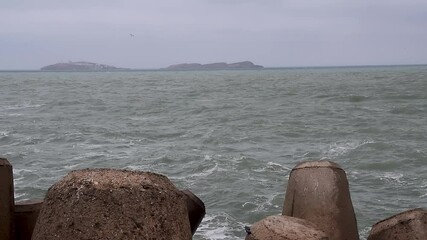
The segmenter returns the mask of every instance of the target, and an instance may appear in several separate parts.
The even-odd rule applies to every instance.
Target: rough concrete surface
[[[297,217],[312,222],[328,235],[331,240],[357,240],[359,239],[356,219],[350,195],[348,182],[345,171],[336,163],[328,161],[312,161],[297,165],[292,171],[289,178],[282,215]]]
[[[300,219],[281,215],[276,216],[270,216],[261,220],[250,227],[251,233],[247,235],[246,240],[327,240],[329,239],[325,233],[321,231],[313,224],[307,221]]]
[[[390,217],[377,223],[373,225],[369,235],[368,240],[427,240],[427,210],[420,208],[415,209],[409,210]]]
[[[33,240],[43,240],[58,239],[63,240],[92,239],[175,239],[180,240],[191,239],[191,232],[185,199],[181,192],[164,176],[155,173],[107,169],[86,169],[71,172],[61,180],[52,186],[48,191],[33,233]]]

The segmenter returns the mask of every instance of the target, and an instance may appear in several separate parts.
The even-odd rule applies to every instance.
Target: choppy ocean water
[[[206,203],[207,214],[193,239],[243,239],[245,235],[243,227],[270,215],[281,214],[286,186],[291,169],[301,161],[327,159],[337,162],[347,173],[361,238],[366,238],[372,224],[394,214],[414,207],[427,207],[427,66],[396,67],[272,69],[252,71],[200,71],[178,72],[156,71],[97,73],[0,72],[0,156],[8,159],[14,167],[16,200],[42,198],[49,186],[73,169],[108,167],[150,171],[165,174],[180,188],[189,188]]]

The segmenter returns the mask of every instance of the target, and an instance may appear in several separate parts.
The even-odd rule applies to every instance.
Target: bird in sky
[[[134,36],[135,38],[135,35],[131,33],[129,33],[129,36],[133,38]]]

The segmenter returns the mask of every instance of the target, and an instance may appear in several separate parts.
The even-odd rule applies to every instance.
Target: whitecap
[[[22,168],[22,169],[13,168],[13,174],[16,175],[20,176],[21,175],[28,173],[32,173],[37,171],[38,170],[30,169],[26,169]]]
[[[64,169],[69,170],[76,170],[79,166],[83,164],[84,163],[77,163],[75,164],[68,164],[64,166]]]
[[[369,144],[376,143],[372,140],[346,140],[348,141],[338,142],[332,144],[325,150],[323,152],[324,157],[321,159],[334,158],[335,158],[346,154],[366,144]]]
[[[127,165],[125,168],[132,171],[155,171],[151,166],[147,165]]]
[[[18,113],[10,113],[6,115],[10,117],[22,116],[24,114]]]
[[[99,152],[86,152],[88,153],[84,153],[74,157],[69,161],[74,161],[85,160],[97,158],[101,157],[105,157],[106,155],[106,154]]]
[[[363,229],[359,231],[359,233],[361,240],[366,240],[366,239],[369,234],[371,230],[371,228],[369,225],[368,227],[364,227]]]
[[[0,109],[3,110],[18,110],[32,108],[38,108],[42,106],[41,104],[32,104],[24,102],[23,104],[10,105],[6,106],[2,106]]]
[[[261,167],[252,169],[251,171],[258,173],[264,173],[268,174],[273,173],[277,173],[281,174],[284,173],[287,175],[289,174],[292,169],[284,165],[270,161],[265,165]],[[257,182],[261,182],[264,180],[262,179],[257,178],[256,180]],[[250,178],[249,178],[249,180],[254,180]],[[268,181],[267,179],[266,181]]]
[[[219,164],[216,162],[214,162],[214,165],[208,168],[207,168],[200,172],[190,173],[192,174],[187,174],[184,176],[180,177],[176,176],[177,177],[171,177],[172,179],[177,180],[190,180],[194,181],[197,179],[206,177],[214,173],[215,172],[220,170],[219,168]]]
[[[142,168],[142,166],[134,165],[130,165],[126,166],[126,169],[134,171],[140,171]]]
[[[194,177],[204,177],[208,176],[212,174],[217,170],[218,170],[218,164],[219,163],[215,162],[214,166],[211,167],[201,172],[192,174],[189,176]]]
[[[273,162],[271,162],[271,161],[267,163],[267,167],[274,170],[289,171],[293,169],[291,168],[290,168],[281,164]]]
[[[22,197],[29,195],[27,193],[23,193],[15,192],[14,195],[16,199],[18,199],[23,200],[20,198],[24,198]]]
[[[282,193],[279,194],[261,195],[255,195],[254,202],[246,202],[241,206],[243,207],[246,205],[250,204],[257,207],[253,207],[255,208],[249,211],[250,212],[255,213],[259,212],[263,212],[268,210],[271,208],[279,209],[280,207],[277,205],[273,203],[274,199],[280,195],[282,195]]]
[[[391,172],[385,172],[384,174],[380,175],[380,179],[387,182],[397,182],[395,183],[401,184],[405,183],[403,179],[401,179],[405,176],[401,173]]]
[[[347,170],[346,173],[347,171],[347,175],[350,180],[357,180],[362,177],[362,174],[360,172],[353,170]]]
[[[217,227],[215,228],[202,230],[202,228],[199,229],[201,230],[197,230],[201,232],[203,231],[203,234],[205,238],[213,240],[220,239],[228,239],[227,235],[225,235],[225,231],[226,233],[228,229],[227,227]]]
[[[10,133],[11,132],[5,131],[0,131],[0,137],[8,137]]]
[[[236,227],[240,227],[243,231],[244,224],[239,222],[235,219],[225,213],[220,213],[217,215],[211,215],[207,214],[202,221],[196,232],[195,237],[198,237],[202,239],[216,240],[231,239],[229,240],[238,239],[242,239],[232,235],[234,235],[232,230]]]
[[[422,185],[420,187],[426,191],[426,193],[420,196],[420,198],[424,198],[427,197],[427,181],[424,181]]]

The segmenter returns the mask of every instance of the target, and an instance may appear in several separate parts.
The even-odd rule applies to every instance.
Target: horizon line
[[[305,65],[297,66],[299,65],[293,66],[264,66],[260,69],[234,69],[237,70],[257,70],[280,69],[288,69],[311,68],[343,68],[372,67],[386,67],[409,66],[423,66],[427,65],[427,63],[414,63],[410,64],[363,64],[357,65],[359,64],[351,65]],[[171,70],[164,68],[123,68],[121,67],[117,70],[110,70],[105,72],[115,72],[136,71],[206,71],[204,70]],[[0,72],[103,72],[105,71],[47,71],[39,69],[0,69]],[[214,70],[206,70],[209,71],[216,71]],[[228,70],[233,70],[232,68]]]

